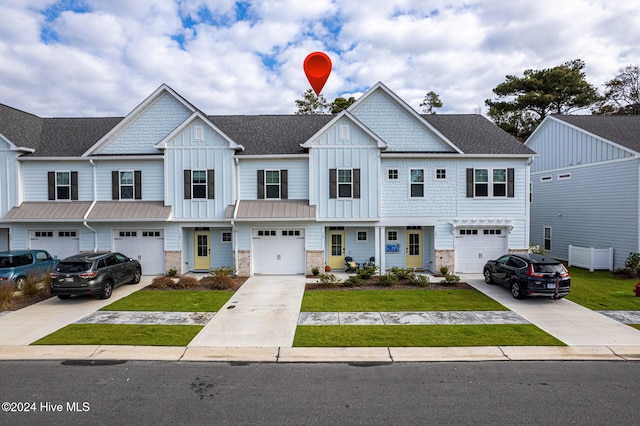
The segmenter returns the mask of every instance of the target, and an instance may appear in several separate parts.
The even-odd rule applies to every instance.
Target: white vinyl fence
[[[576,266],[588,269],[592,272],[595,270],[613,270],[613,260],[614,252],[613,248],[600,249],[579,247],[570,245],[568,247],[568,262],[569,266]]]

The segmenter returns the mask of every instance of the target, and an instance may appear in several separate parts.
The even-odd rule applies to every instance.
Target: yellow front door
[[[422,230],[407,230],[406,239],[407,244],[406,251],[406,268],[422,269],[423,265],[423,256],[422,252],[423,246],[422,240],[423,235]]]
[[[344,263],[345,243],[345,231],[329,231],[328,236],[328,247],[327,251],[328,255],[328,265],[333,269],[339,269],[344,268],[345,262]]]
[[[194,250],[194,269],[197,270],[207,270],[207,271],[211,269],[210,262],[210,231],[195,231],[194,236],[194,241],[195,245]]]

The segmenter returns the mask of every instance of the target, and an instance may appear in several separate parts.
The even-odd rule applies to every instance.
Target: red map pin
[[[319,95],[327,80],[332,70],[332,63],[329,57],[324,52],[312,52],[304,59],[304,70],[308,80],[316,94]]]

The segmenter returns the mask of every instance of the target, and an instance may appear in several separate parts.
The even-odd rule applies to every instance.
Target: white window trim
[[[434,170],[434,179],[437,181],[447,181],[449,176],[448,170],[447,168],[439,167]],[[443,170],[445,174],[445,177],[443,178],[439,178],[438,175],[438,171],[441,171],[439,170]]]
[[[195,127],[194,125],[194,140],[197,141],[203,141],[204,139],[204,127],[200,125],[196,125]]]
[[[280,169],[264,169],[264,199],[276,200],[280,200],[282,196],[282,178]],[[278,176],[278,185],[269,183],[267,183],[267,174],[270,172],[276,172]],[[268,197],[268,192],[267,190],[269,186],[278,186],[278,197],[274,198]]]
[[[408,191],[409,199],[426,199],[426,181],[425,177],[426,177],[424,168],[410,168],[409,171],[408,181],[409,186]],[[412,171],[415,170],[422,171],[422,175],[423,181],[421,182],[412,182]],[[419,185],[417,184],[422,184],[422,196],[413,196],[411,189],[414,184]]]
[[[550,226],[544,226],[543,229],[543,242],[542,246],[545,251],[552,251],[553,244],[552,241],[552,227]],[[549,248],[547,249],[545,244],[547,239],[546,234],[547,228],[549,231],[549,239],[548,237],[549,243]]]
[[[57,170],[53,173],[55,173],[55,200],[58,201],[71,201],[72,199],[72,184],[71,171],[65,170]],[[58,173],[66,173],[68,176],[69,181],[68,185],[58,185]],[[68,191],[69,195],[68,198],[58,198],[58,188],[61,187],[68,187]]]
[[[119,200],[135,200],[135,172],[132,170],[118,170],[118,182]],[[132,183],[123,185],[122,182],[122,173],[131,173],[132,177]],[[122,190],[123,187],[132,187],[131,197],[125,198],[123,197]]]
[[[387,231],[386,240],[387,241],[398,241],[399,237],[399,235],[398,231],[394,230],[389,230],[391,231]],[[392,232],[395,233],[395,239],[390,239],[389,237],[391,236],[388,234]]]
[[[474,168],[473,178],[474,192],[474,198],[484,199],[491,198],[499,198],[497,199],[507,198],[508,194],[508,168]],[[504,185],[505,189],[505,195],[501,195],[497,196],[493,194],[494,187],[494,183],[493,178],[495,170],[503,170],[505,173],[505,182],[496,182]],[[476,182],[476,176],[475,174],[476,170],[487,170],[488,178],[487,182]],[[476,184],[484,184],[486,183],[488,186],[487,196],[477,196]]]
[[[347,125],[342,124],[344,125],[340,125],[339,129],[340,133],[340,139],[343,140],[347,141],[350,140],[350,127],[351,126]]]
[[[353,168],[336,168],[336,199],[352,199],[354,191],[354,175]],[[350,171],[350,182],[340,182],[340,171]],[[350,196],[340,196],[340,185],[350,185]]]
[[[557,180],[567,180],[571,179],[572,175],[569,171],[568,173],[564,173],[560,174],[557,175]]]
[[[221,231],[220,234],[220,239],[221,243],[226,244],[231,244],[233,239],[233,235],[232,231]],[[230,238],[228,241],[224,239],[224,235],[227,234],[231,235],[230,236]]]
[[[369,240],[369,234],[367,230],[356,230],[356,237],[355,239],[357,243],[367,243]],[[365,239],[363,240],[359,239],[359,233],[364,233],[365,235]]]
[[[206,200],[208,195],[207,193],[208,189],[208,173],[207,169],[192,169],[191,172],[191,199],[194,200]],[[205,187],[205,196],[203,197],[195,197],[195,193],[194,189],[195,185],[204,185]],[[204,175],[205,179],[204,183],[195,183],[194,174],[197,172],[204,172]]]
[[[399,170],[398,168],[387,168],[386,171],[386,180],[391,181],[398,181],[400,177]],[[389,174],[391,171],[395,171],[396,173],[396,178],[390,178]]]

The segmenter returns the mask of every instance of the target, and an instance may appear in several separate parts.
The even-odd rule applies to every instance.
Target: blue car
[[[54,259],[46,250],[15,250],[0,252],[0,287],[13,286],[20,291],[28,279],[33,279],[37,281],[41,281],[48,277],[50,272],[58,262],[58,259]]]

